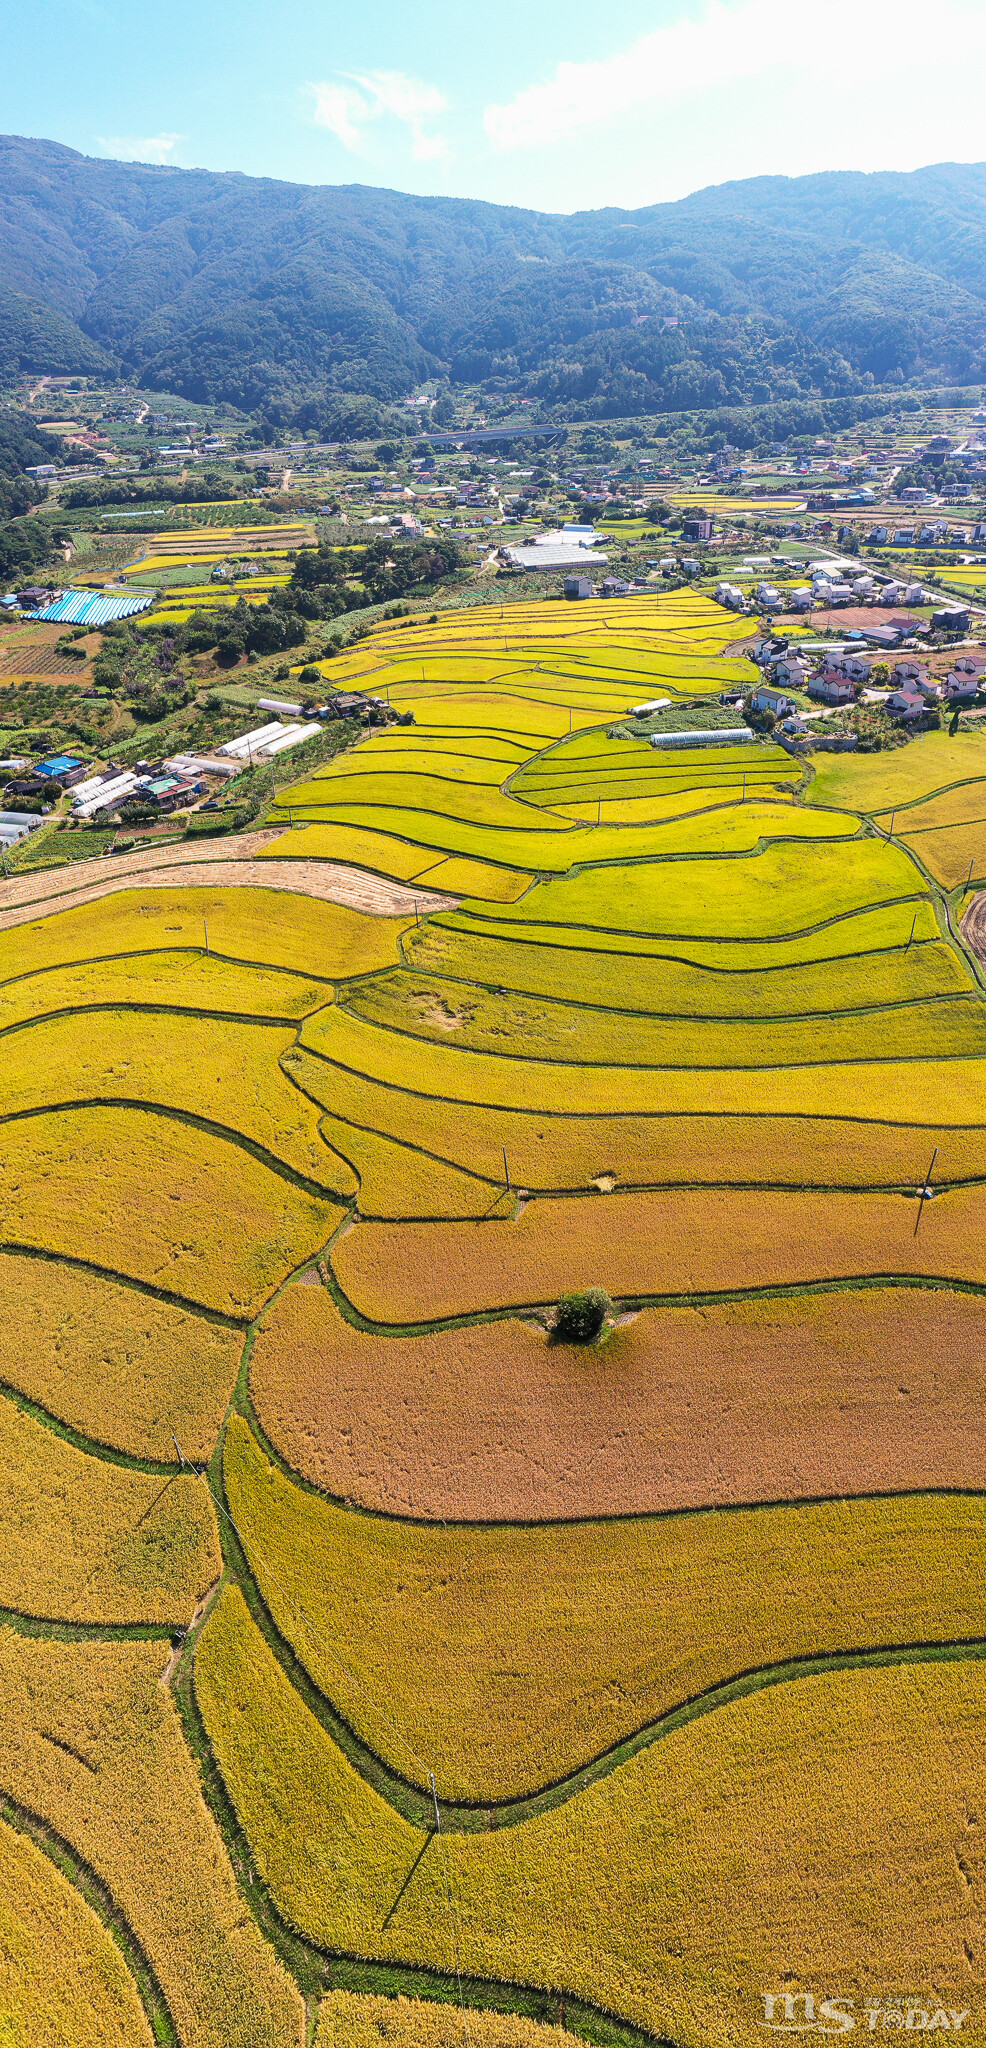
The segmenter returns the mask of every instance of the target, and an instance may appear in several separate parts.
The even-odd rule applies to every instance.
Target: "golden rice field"
[[[665,696],[686,711],[751,678],[738,621],[698,592],[656,594],[591,608],[540,600],[381,623],[322,668],[327,688],[364,688],[413,722],[359,730],[332,762],[277,793],[244,887],[188,863],[104,895],[38,896],[0,880],[0,1278],[0,1457],[0,2043],[19,2048],[519,2048],[753,2048],[768,1992],[909,1999],[916,2030],[980,2032],[984,1990],[977,1899],[986,1725],[986,1564],[983,1455],[986,998],[975,896],[960,935],[954,891],[986,874],[986,743],[978,731],[934,732],[890,753],[796,760],[769,739],[658,749],[623,732],[634,706]],[[298,525],[156,534],[141,569],[305,542]],[[589,1342],[554,1326],[562,1295],[602,1286],[611,1306]],[[176,579],[158,602],[167,619],[214,594]]]
[[[543,1986],[621,2012],[655,2038],[739,2044],[749,2040],[782,1955],[795,1985],[834,1980],[859,2000],[874,1985],[925,1984],[930,1965],[943,2004],[966,2014],[982,1995],[982,1966],[956,1949],[956,1859],[975,1869],[986,1683],[980,1659],[832,1672],[738,1699],[653,1743],[577,1795],[517,1825],[436,1837],[406,1820],[359,1775],[292,1686],[232,1589],[215,1608],[196,1661],[196,1697],[266,1882],[286,1919],[331,1949],[448,1969],[452,1931],[462,1971]],[[889,1869],[907,1870],[906,1888],[887,1882]]]
[[[88,1439],[137,1457],[170,1460],[174,1453],[171,1431],[176,1431],[190,1460],[206,1459],[218,1433],[237,1372],[241,1346],[239,1332],[215,1320],[93,1272],[64,1264],[39,1268],[37,1259],[9,1252],[3,1257],[2,1280],[6,1314],[0,1323],[0,1381]]]
[[[160,1478],[92,1457],[17,1407],[13,1400],[0,1399],[0,1454],[8,1477],[0,1507],[0,1609],[72,1622],[131,1622],[178,1623],[189,1614],[220,1572],[221,1560],[213,1504],[191,1474],[178,1473],[163,1491]]]
[[[25,1835],[0,1822],[0,2010],[9,2041],[58,2040],[74,2048],[94,2039],[110,2048],[150,2048],[152,2037],[135,1985],[109,1932],[52,1860]]]
[[[520,2014],[469,2009],[468,2013],[451,2002],[437,2005],[399,1995],[395,1998],[333,1990],[320,2003],[315,2048],[568,2048],[571,2038],[564,2028],[534,2021]]]
[[[986,1637],[986,1581],[968,1565],[983,1549],[982,1515],[977,1501],[930,1495],[866,1501],[521,1528],[455,1529],[380,1519],[310,1497],[264,1458],[243,1420],[235,1419],[225,1439],[225,1485],[231,1513],[267,1609],[323,1693],[375,1753],[418,1783],[427,1758],[443,1797],[495,1802],[517,1797],[562,1778],[673,1708],[749,1670],[855,1646]],[[389,1588],[401,1588],[402,1628],[396,1637],[389,1620]]]

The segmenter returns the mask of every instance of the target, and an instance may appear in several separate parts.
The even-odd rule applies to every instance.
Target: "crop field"
[[[630,714],[667,696],[679,721],[750,677],[738,621],[692,589],[585,607],[540,599],[381,622],[321,667],[329,689],[364,689],[412,721],[360,730],[343,755],[281,790],[237,857],[103,863],[68,882],[0,880],[0,1264],[5,1310],[0,1337],[0,2042],[26,2048],[562,2048],[753,2048],[768,1992],[910,2000],[911,2031],[979,2024],[986,1984],[975,1905],[986,1746],[986,1594],[983,1299],[986,1289],[986,971],[977,950],[986,894],[986,736],[938,731],[891,752],[796,761],[769,739],[654,749]],[[198,583],[214,555],[302,545],[302,525],[226,531],[204,515],[147,541],[162,617],[237,594]],[[588,1328],[563,1298],[605,1289]]]
[[[306,1192],[227,1139],[214,1137],[165,1113],[87,1106],[35,1114],[0,1127],[0,1173],[5,1245],[80,1260],[111,1276],[137,1279],[157,1293],[243,1320],[258,1310],[292,1269],[325,1242],[340,1213],[329,1200]]]
[[[520,2014],[470,2010],[430,2005],[421,1999],[333,1991],[322,1999],[314,2048],[569,2048],[570,2037],[563,2028],[539,2023]]]
[[[33,2038],[71,2042],[97,2040],[107,2048],[151,2048],[152,2036],[134,1984],[113,1939],[97,1917],[53,1863],[29,1838],[0,1822],[0,1952],[4,1958],[0,1995],[8,2039],[28,2041]]]
[[[448,1893],[457,1904],[458,1956],[463,1971],[551,1987],[617,2009],[656,2038],[744,2043],[781,1941],[796,1981],[837,1980],[860,1997],[874,1983],[921,1982],[928,1942],[943,1959],[935,1975],[951,2008],[967,2013],[979,1983],[974,1969],[951,1958],[947,1930],[955,1926],[955,1856],[972,1854],[978,1815],[963,1806],[961,1786],[978,1802],[983,1776],[979,1746],[986,1691],[981,1661],[971,1658],[890,1669],[838,1671],[740,1698],[657,1740],[577,1795],[513,1826],[448,1834],[441,1850],[359,1775],[291,1686],[235,1592],[216,1607],[196,1664],[197,1694],[214,1746],[268,1886],[284,1916],[329,1948],[440,1967],[448,1949]],[[911,1881],[904,1898],[886,1882],[886,1870],[903,1857]],[[303,1866],[293,1846],[300,1835],[307,1845]]]
[[[0,1398],[0,1452],[8,1477],[0,1510],[0,1609],[76,1622],[177,1622],[215,1582],[221,1563],[213,1506],[191,1473],[176,1475],[163,1494],[160,1479],[93,1458],[8,1400]]]
[[[37,1259],[9,1252],[3,1257],[2,1278],[6,1314],[0,1326],[0,1382],[78,1434],[136,1457],[169,1460],[174,1451],[171,1429],[179,1435],[190,1460],[206,1458],[215,1440],[236,1378],[241,1346],[238,1332],[222,1323],[79,1267],[44,1264],[39,1272]]]
[[[384,1338],[344,1319],[324,1287],[291,1286],[262,1317],[249,1363],[250,1399],[269,1444],[310,1487],[380,1514],[484,1524],[674,1511],[682,1508],[956,1485],[980,1493],[986,1483],[986,1453],[975,1421],[980,1384],[978,1299],[974,1294],[891,1288],[647,1310],[613,1333],[602,1353],[573,1374],[571,1349],[551,1344],[539,1324],[517,1320]]]
[[[986,1636],[986,1583],[969,1586],[966,1559],[983,1542],[979,1503],[946,1495],[741,1510],[727,1517],[700,1514],[516,1528],[455,1530],[359,1515],[301,1491],[262,1456],[244,1421],[235,1419],[225,1441],[225,1487],[233,1519],[268,1611],[322,1691],[340,1706],[349,1725],[384,1761],[414,1777],[421,1757],[432,1758],[443,1797],[501,1803],[564,1777],[681,1702],[725,1683],[739,1672],[852,1646],[902,1641],[909,1629],[921,1642]],[[388,1588],[396,1579],[402,1588],[402,1630],[396,1639],[388,1617]],[[446,1682],[435,1677],[431,1648],[441,1638],[447,1649]]]
[[[414,1324],[466,1315],[472,1310],[499,1311],[549,1304],[577,1287],[589,1266],[610,1295],[630,1300],[673,1299],[809,1284],[812,1280],[863,1281],[894,1275],[986,1285],[986,1255],[976,1238],[986,1219],[986,1189],[977,1185],[940,1194],[916,1237],[911,1197],[886,1192],[828,1193],[724,1189],[622,1196],[609,1203],[589,1196],[531,1203],[515,1222],[364,1224],[336,1241],[331,1266],[342,1293],[366,1321]],[[398,1249],[411,1262],[397,1271]]]

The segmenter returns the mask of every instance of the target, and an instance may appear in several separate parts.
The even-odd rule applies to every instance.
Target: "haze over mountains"
[[[428,376],[486,385],[535,400],[547,417],[600,417],[850,393],[913,376],[965,383],[986,376],[986,165],[940,165],[909,174],[832,173],[794,179],[767,177],[708,188],[671,204],[560,216],[466,200],[418,197],[364,186],[305,186],[238,175],[90,159],[52,141],[0,137],[0,370],[62,373],[122,370],[145,386],[328,427],[350,394],[397,400]]]

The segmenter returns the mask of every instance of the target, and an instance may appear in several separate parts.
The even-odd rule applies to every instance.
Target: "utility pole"
[[[914,1234],[916,1236],[918,1231],[925,1201],[934,1198],[934,1190],[931,1184],[931,1177],[940,1148],[936,1145],[925,1181],[919,1191],[919,1204]]]
[[[205,941],[205,948],[207,955],[210,953],[207,920],[203,918]]]
[[[509,1193],[511,1187],[511,1182],[509,1173],[509,1169],[505,1147],[501,1147],[504,1164],[506,1186]]]
[[[912,925],[905,951],[908,951],[911,943],[913,939],[916,926],[916,922],[917,912],[915,912],[912,921]]]

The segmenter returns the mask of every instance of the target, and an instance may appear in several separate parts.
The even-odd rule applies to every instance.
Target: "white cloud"
[[[929,147],[929,132],[940,129],[945,154],[955,156],[957,97],[969,99],[962,83],[972,81],[986,57],[986,13],[979,0],[937,0],[933,27],[915,0],[830,0],[823,10],[792,7],[789,0],[708,0],[700,12],[668,23],[599,61],[562,62],[548,81],[521,89],[508,103],[487,105],[483,119],[488,139],[498,151],[551,147],[593,128],[663,110],[676,122],[689,116],[678,146],[686,144],[693,174],[683,189],[703,184],[702,159],[723,138],[716,131],[721,118],[746,145],[759,135],[777,165],[777,124],[784,126],[783,168],[795,171],[820,163],[870,168],[884,160],[900,164],[902,145],[917,164],[931,161],[940,142]]]
[[[177,145],[188,138],[178,133],[164,132],[155,136],[142,138],[124,137],[97,138],[99,148],[105,154],[117,160],[141,162],[160,165],[168,161]]]
[[[343,73],[341,81],[312,82],[305,89],[313,102],[312,117],[316,125],[326,128],[353,153],[363,153],[368,126],[386,116],[402,124],[408,131],[414,161],[431,161],[448,155],[445,137],[428,131],[425,126],[447,110],[448,101],[437,87],[398,72]]]

